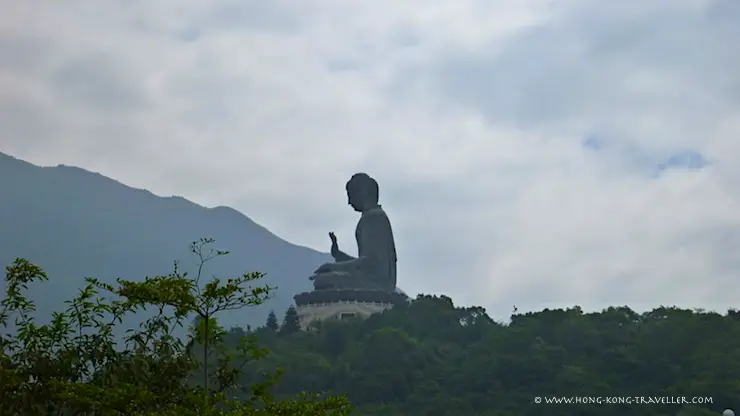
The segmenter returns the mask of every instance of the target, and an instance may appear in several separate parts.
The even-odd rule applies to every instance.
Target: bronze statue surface
[[[378,202],[379,189],[376,181],[365,173],[359,173],[352,176],[346,186],[349,205],[362,214],[355,231],[358,249],[358,257],[353,257],[340,250],[335,234],[330,231],[331,254],[335,261],[320,266],[312,277],[315,291],[344,289],[375,290],[390,292],[396,291],[396,249],[391,224],[387,215]]]

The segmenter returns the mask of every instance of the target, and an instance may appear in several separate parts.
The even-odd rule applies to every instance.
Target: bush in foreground
[[[200,262],[194,279],[176,269],[173,273],[136,282],[119,279],[112,285],[90,278],[76,298],[66,302],[68,306],[64,312],[54,313],[49,323],[40,325],[33,316],[36,305],[24,295],[30,284],[48,280],[41,268],[24,259],[17,259],[6,271],[6,295],[0,305],[0,415],[238,415],[349,415],[353,408],[345,398],[302,395],[293,399],[276,399],[268,392],[278,377],[253,385],[240,385],[242,366],[267,354],[250,335],[245,336],[237,349],[225,348],[222,342],[223,332],[216,319],[219,312],[261,305],[270,293],[270,287],[251,285],[263,276],[259,272],[201,283],[202,268],[208,261],[228,253],[208,248],[214,240],[202,239],[192,244],[191,250]],[[124,342],[117,341],[116,335],[126,319],[143,310],[152,315],[136,329],[126,331]],[[176,336],[176,331],[196,318],[185,342]],[[231,400],[238,395],[246,400]]]

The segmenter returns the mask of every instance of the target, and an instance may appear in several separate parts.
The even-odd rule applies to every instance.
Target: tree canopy
[[[171,275],[148,278],[138,282],[119,279],[113,286],[89,277],[77,297],[67,302],[68,310],[54,313],[49,323],[41,323],[34,313],[37,306],[24,295],[29,286],[49,279],[41,268],[24,259],[18,259],[6,269],[6,295],[0,303],[0,407],[2,416],[63,415],[308,415],[349,415],[352,406],[343,398],[301,394],[289,399],[275,400],[267,388],[276,382],[278,373],[266,372],[269,378],[250,385],[241,384],[241,370],[244,365],[265,355],[266,351],[256,346],[254,338],[237,327],[228,332],[230,342],[228,349],[223,341],[227,333],[218,323],[217,316],[221,312],[259,305],[266,299],[272,288],[252,285],[263,276],[259,273],[201,281],[204,266],[211,260],[228,253],[210,248],[212,240],[202,239],[192,244],[191,251],[199,260],[198,272],[192,278],[176,269]],[[123,340],[117,339],[115,328],[144,310],[150,312],[138,328],[128,330]],[[193,322],[188,339],[182,340],[174,333],[187,322]]]
[[[421,295],[410,303],[362,320],[323,323],[314,331],[299,332],[288,336],[275,336],[261,327],[253,332],[274,353],[265,360],[249,364],[245,377],[250,383],[260,380],[258,373],[273,368],[286,369],[281,383],[272,390],[279,396],[289,397],[303,390],[348,396],[360,415],[672,415],[718,415],[726,408],[740,408],[740,317],[734,310],[724,315],[711,312],[664,307],[640,314],[627,307],[613,307],[598,313],[586,313],[577,307],[514,315],[508,324],[494,322],[480,307],[456,307],[448,297]],[[598,398],[645,397],[645,401],[660,401],[664,403],[578,404],[535,404],[535,397],[574,397],[594,401]],[[691,401],[693,397],[711,398],[711,403],[665,403],[679,400],[679,395]]]
[[[423,295],[370,318],[322,322],[309,331],[300,331],[296,308],[288,308],[280,321],[274,312],[262,328],[221,327],[218,317],[221,312],[260,305],[272,290],[259,284],[260,272],[202,281],[203,265],[227,253],[210,248],[211,240],[194,241],[191,249],[201,262],[193,278],[179,271],[138,281],[119,280],[112,285],[91,278],[64,310],[44,320],[35,316],[35,305],[23,295],[29,286],[48,279],[42,268],[20,258],[6,269],[6,294],[0,304],[0,415],[335,415],[454,415],[542,415],[718,415],[726,408],[740,408],[740,313],[732,310],[725,314],[665,307],[640,314],[625,306],[587,314],[578,307],[512,315],[509,323],[494,322],[481,307],[456,307],[449,297]],[[143,321],[120,338],[116,331],[131,319]],[[594,403],[630,397],[659,403]],[[545,403],[548,398],[576,398],[583,403]],[[188,335],[182,339],[175,332],[188,323]],[[688,403],[676,403],[682,396]]]

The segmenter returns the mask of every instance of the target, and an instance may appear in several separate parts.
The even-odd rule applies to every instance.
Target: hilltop
[[[73,166],[40,167],[5,154],[0,153],[0,263],[8,266],[17,257],[26,258],[43,267],[51,281],[37,289],[31,288],[31,296],[37,302],[40,316],[47,316],[63,307],[62,302],[75,296],[85,277],[95,277],[108,282],[120,277],[132,280],[172,272],[174,260],[182,261],[181,269],[186,270],[194,264],[188,250],[189,243],[203,237],[214,238],[219,249],[229,250],[231,254],[222,258],[205,272],[209,275],[231,275],[255,271],[267,274],[262,282],[278,288],[267,305],[224,317],[223,324],[242,326],[262,323],[271,309],[283,311],[293,302],[292,295],[310,289],[309,273],[318,265],[330,260],[330,255],[286,242],[240,212],[228,207],[207,208],[178,196],[160,197],[146,190],[132,188],[105,176]]]

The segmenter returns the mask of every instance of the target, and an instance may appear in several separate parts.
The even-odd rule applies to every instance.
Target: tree
[[[270,330],[275,332],[279,330],[279,325],[278,320],[274,311],[271,311],[268,315],[266,323],[266,327]]]
[[[508,324],[492,321],[483,308],[455,306],[450,298],[440,296],[420,296],[413,301],[361,320],[343,322],[325,321],[316,325],[316,330],[270,339],[272,354],[267,360],[247,363],[244,384],[258,379],[252,375],[268,368],[277,367],[288,369],[280,383],[270,390],[277,396],[287,398],[304,391],[348,396],[361,415],[492,415],[501,416],[540,415],[604,415],[608,416],[697,415],[720,414],[726,408],[740,409],[737,394],[740,389],[740,320],[737,313],[722,314],[697,310],[662,308],[640,314],[626,307],[613,307],[597,313],[588,313],[576,307],[514,315]],[[625,398],[639,396],[661,400],[671,398],[675,403],[538,405],[533,401],[536,397]],[[675,401],[682,398],[711,398],[711,402],[700,400],[684,404]]]
[[[286,311],[284,318],[283,323],[280,329],[280,334],[290,334],[298,332],[301,330],[299,318],[295,307],[291,305]]]
[[[228,333],[218,325],[217,313],[261,304],[268,295],[271,288],[249,285],[261,277],[258,272],[200,283],[203,267],[214,258],[228,253],[207,248],[214,240],[202,239],[192,244],[191,250],[200,260],[196,276],[192,279],[175,269],[173,273],[136,282],[118,279],[116,284],[106,284],[90,277],[77,298],[67,301],[68,310],[54,314],[48,324],[40,324],[34,316],[35,304],[24,295],[29,285],[48,280],[43,270],[24,259],[17,259],[6,271],[6,297],[0,303],[0,348],[0,415],[111,415],[115,414],[148,415],[348,415],[352,406],[342,397],[299,396],[288,400],[276,400],[269,391],[278,378],[269,374],[265,380],[249,385],[242,383],[241,371],[244,366],[267,355],[252,336],[246,335],[226,348],[224,341]],[[114,337],[115,328],[137,312],[154,311],[154,316],[144,321],[137,330],[129,330],[123,344]],[[181,341],[173,332],[193,317],[189,339]],[[239,401],[232,399],[237,393],[243,398]]]

